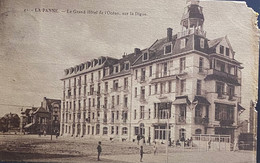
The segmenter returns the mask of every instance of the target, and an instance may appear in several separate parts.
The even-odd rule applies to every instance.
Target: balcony
[[[179,38],[192,34],[200,35],[201,36],[206,37],[206,31],[204,31],[200,29],[190,28],[192,29],[188,29],[182,32],[178,32],[177,34],[177,38]]]
[[[141,95],[139,100],[142,104],[143,103],[147,102],[145,96],[143,95]]]
[[[207,76],[205,80],[215,80],[215,79],[225,82],[230,83],[236,85],[241,85],[241,78],[240,78],[236,76],[225,72],[219,71],[215,69],[209,69],[207,72]]]
[[[200,125],[204,125],[208,124],[209,120],[207,117],[201,118],[203,117],[194,117],[194,120],[195,124]]]
[[[183,116],[179,116],[177,119],[177,124],[186,124],[186,117]]]
[[[224,120],[225,119],[221,120],[220,121],[220,126],[232,126],[234,122],[235,121],[230,119]]]

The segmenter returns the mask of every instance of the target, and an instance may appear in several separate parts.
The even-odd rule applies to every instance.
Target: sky
[[[0,117],[6,113],[13,112],[20,113],[21,106],[40,106],[43,97],[61,99],[62,95],[62,83],[60,80],[64,73],[64,69],[74,66],[100,56],[109,56],[119,58],[125,53],[132,53],[136,47],[142,49],[151,46],[154,41],[161,38],[166,37],[166,29],[169,27],[173,28],[173,34],[181,31],[180,21],[186,5],[185,0],[145,0],[141,1],[135,0],[109,0],[105,1],[99,0],[77,0],[72,2],[68,0],[58,1],[60,0],[23,0],[19,1],[11,0],[0,0],[0,76]],[[227,35],[236,54],[234,58],[243,63],[242,94],[242,105],[248,109],[250,101],[256,99],[257,87],[256,89],[258,69],[258,36],[257,30],[254,25],[256,18],[252,10],[247,8],[246,3],[240,3],[217,1],[201,1],[200,4],[203,8],[205,20],[204,25],[204,29],[207,33],[208,39],[213,39]],[[82,11],[102,11],[103,14],[98,14],[66,13],[73,10]],[[134,13],[134,15],[110,15],[104,14],[106,11],[113,12],[117,12]],[[43,9],[58,9],[58,13],[46,12],[34,12],[39,10],[43,11]],[[145,14],[144,16],[135,15],[135,12]],[[4,104],[17,106],[7,106]]]

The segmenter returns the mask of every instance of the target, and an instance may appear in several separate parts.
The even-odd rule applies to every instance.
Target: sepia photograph
[[[106,0],[78,0],[74,1],[44,0],[0,0],[0,89],[0,162],[93,162],[134,163],[138,162],[157,163],[218,163],[222,162],[237,163],[256,163],[257,147],[257,115],[256,108],[258,88],[259,44],[259,30],[257,24],[258,14],[243,1],[191,0]]]

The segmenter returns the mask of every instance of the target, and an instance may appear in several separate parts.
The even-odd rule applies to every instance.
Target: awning
[[[25,124],[24,128],[28,128],[32,126],[33,124],[34,123],[30,123],[26,125]]]
[[[173,75],[169,76],[163,77],[152,79],[150,83],[151,83],[151,84],[160,82],[165,81],[177,80],[176,79],[176,75]]]
[[[191,103],[188,98],[188,96],[178,96],[180,97],[176,97],[175,102],[174,100],[172,104],[176,105],[187,104],[191,104]]]
[[[195,103],[205,105],[210,105],[210,103],[205,97],[201,96],[195,96],[194,101],[193,99],[193,103]]]
[[[239,104],[238,105],[238,111],[239,115],[245,111],[246,109]]]

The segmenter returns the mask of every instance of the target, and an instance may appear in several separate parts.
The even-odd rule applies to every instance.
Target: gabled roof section
[[[209,40],[208,43],[209,48],[214,48],[225,38],[223,37],[219,38],[213,40]]]

